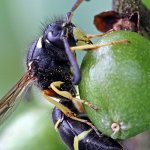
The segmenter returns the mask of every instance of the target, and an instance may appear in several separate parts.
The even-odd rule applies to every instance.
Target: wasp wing
[[[1,98],[0,103],[0,126],[6,118],[10,115],[12,111],[11,111],[13,107],[17,105],[15,104],[18,104],[17,99],[16,99],[23,91],[27,86],[27,84],[28,86],[30,82],[31,84],[32,78],[29,73],[28,71],[19,81],[15,84],[5,96]]]

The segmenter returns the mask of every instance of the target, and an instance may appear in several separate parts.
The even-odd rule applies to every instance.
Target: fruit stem
[[[114,134],[118,132],[119,132],[120,128],[120,125],[117,123],[112,123],[111,127],[114,133]]]

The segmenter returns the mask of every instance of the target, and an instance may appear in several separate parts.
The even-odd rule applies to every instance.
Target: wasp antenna
[[[79,6],[84,0],[76,0],[75,4],[73,6],[70,11],[71,12],[73,13]]]
[[[64,36],[63,39],[62,38],[64,44],[65,50],[69,60],[73,69],[73,75],[72,82],[74,85],[78,85],[81,79],[81,75],[79,67],[77,62],[75,58],[73,53],[71,52],[69,44],[66,38]]]
[[[81,76],[79,67],[73,53],[71,52],[69,44],[67,40],[64,32],[66,31],[65,29],[62,33],[62,40],[64,44],[65,50],[69,60],[73,69],[73,74],[72,83],[75,85],[79,84],[80,80],[81,80]],[[66,15],[66,21],[64,25],[63,25],[64,27],[70,23],[71,22],[71,18],[73,13],[79,6],[84,0],[76,0],[76,1],[70,10]]]
[[[70,10],[66,15],[66,21],[68,24],[71,20],[71,18],[73,13],[79,6],[84,0],[76,0],[76,1]]]

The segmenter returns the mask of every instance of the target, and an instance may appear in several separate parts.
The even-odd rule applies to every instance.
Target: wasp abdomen
[[[112,150],[122,150],[122,148],[120,144],[116,141],[112,139],[111,138],[101,134],[101,136],[98,136],[94,130],[91,127],[84,123],[73,120],[64,115],[62,111],[57,108],[54,108],[52,115],[53,121],[55,125],[56,128],[56,124],[59,132],[59,133],[61,137],[64,142],[69,148],[71,150]],[[71,111],[79,115],[78,118],[80,115],[80,118],[84,119],[89,120],[88,117],[82,114],[82,117],[79,113],[71,101],[65,101],[65,99],[64,98],[61,102],[62,104],[71,109]]]

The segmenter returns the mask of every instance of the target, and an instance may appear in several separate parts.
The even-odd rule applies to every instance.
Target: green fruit
[[[81,67],[82,75],[82,79],[81,83],[79,87],[81,98],[87,100],[98,107],[98,111],[97,112],[88,107],[85,108],[87,112],[89,117],[95,126],[103,133],[115,139],[126,139],[130,137],[134,136],[146,130],[150,129],[150,42],[146,39],[136,33],[123,31],[117,31],[119,32],[114,32],[102,37],[99,43],[101,44],[105,44],[109,42],[127,39],[131,42],[127,43],[122,43],[111,46],[106,46],[98,49],[92,52],[88,52],[85,56],[82,63]]]
[[[142,0],[142,4],[148,8],[149,10],[150,8],[150,1],[148,0]]]

